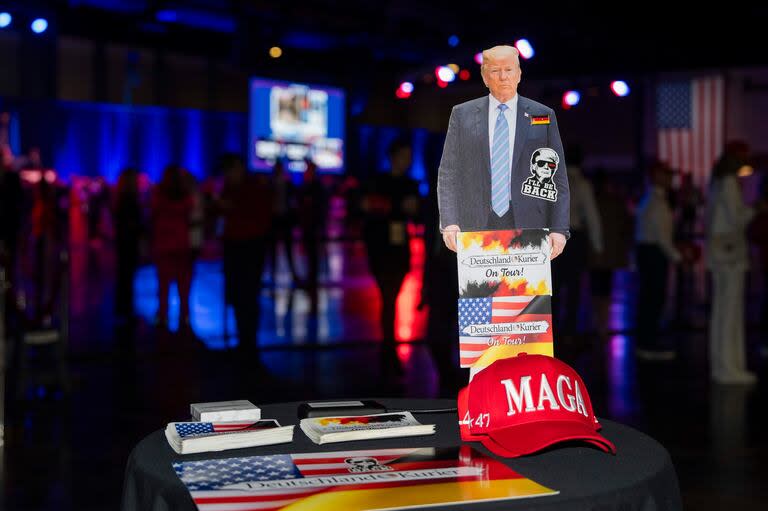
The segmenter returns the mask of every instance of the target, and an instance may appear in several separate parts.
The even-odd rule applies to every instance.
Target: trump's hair
[[[518,67],[520,66],[519,57],[519,51],[514,46],[506,45],[499,45],[483,50],[482,55],[481,73],[485,71],[487,59],[493,60],[495,58],[504,56],[504,54],[512,54],[515,58],[516,63]]]

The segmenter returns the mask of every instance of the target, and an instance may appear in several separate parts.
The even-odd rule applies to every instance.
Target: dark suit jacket
[[[520,95],[518,100],[511,180],[511,207],[514,224],[508,228],[548,228],[569,236],[569,190],[563,148],[554,111],[550,108]],[[475,231],[489,229],[488,220],[491,209],[491,174],[488,120],[489,97],[485,96],[454,106],[451,114],[439,170],[437,188],[441,230],[450,225],[458,225],[462,231]],[[547,188],[532,186],[531,160],[534,153],[540,148],[551,148],[559,157],[558,166]]]

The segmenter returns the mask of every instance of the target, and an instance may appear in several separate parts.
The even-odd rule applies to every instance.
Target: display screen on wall
[[[253,77],[250,83],[249,156],[250,167],[256,171],[269,172],[278,160],[282,160],[291,172],[304,172],[307,159],[315,163],[321,172],[340,173],[344,170],[344,95],[343,90],[327,87],[276,81]]]

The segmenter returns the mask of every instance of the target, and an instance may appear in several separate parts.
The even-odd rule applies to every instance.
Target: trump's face
[[[521,79],[521,71],[517,57],[513,54],[506,54],[499,56],[495,56],[491,58],[486,57],[484,63],[482,71],[482,77],[484,82],[494,97],[501,102],[505,102],[514,97]]]

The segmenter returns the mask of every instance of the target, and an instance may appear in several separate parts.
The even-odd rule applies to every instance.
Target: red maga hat
[[[516,457],[536,452],[561,442],[572,441],[583,441],[612,454],[616,452],[614,444],[598,433],[601,427],[594,414],[590,399],[583,381],[576,371],[563,362],[549,356],[520,354],[516,357],[501,359],[476,374],[468,386],[459,392],[458,407],[461,437],[463,441],[479,441],[492,452],[503,457]]]

